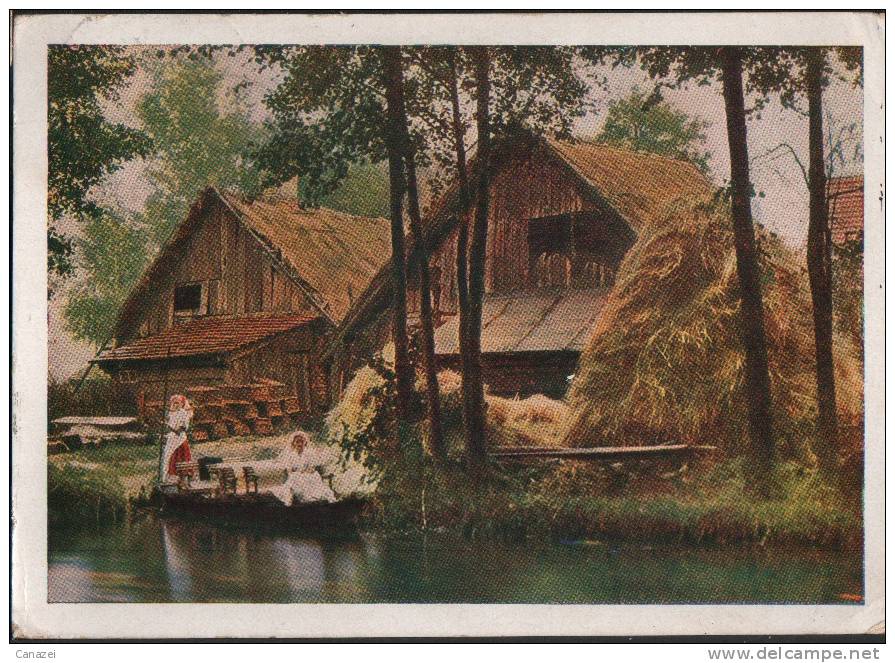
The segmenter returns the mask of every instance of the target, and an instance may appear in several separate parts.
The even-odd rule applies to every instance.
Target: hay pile
[[[738,281],[729,211],[708,200],[672,203],[664,216],[640,229],[638,239],[620,266],[617,281],[584,353],[568,398],[572,414],[564,440],[569,446],[640,445],[666,442],[715,444],[735,453],[748,441],[743,383],[745,358],[739,335]],[[805,456],[814,425],[816,410],[811,302],[803,262],[773,236],[762,232],[760,241],[762,278],[775,425],[783,452]],[[841,335],[834,339],[838,408],[844,424],[861,420],[863,397],[862,366],[855,343]]]
[[[486,393],[487,415],[487,426],[490,446],[561,446],[570,411],[565,403],[538,394],[524,399],[507,399]],[[382,386],[383,378],[369,366],[359,369],[344,391],[342,398],[326,416],[323,437],[330,445],[336,445],[365,429],[373,419],[375,414],[373,402],[367,396],[373,390]],[[438,375],[442,409],[442,421],[447,439],[454,441],[457,453],[463,453],[461,374],[452,370],[442,370]],[[393,364],[393,346],[390,342],[383,350],[383,358],[388,366]],[[424,392],[424,377],[418,374],[416,384],[417,391]],[[425,421],[421,421],[421,433],[424,443],[427,434]]]
[[[380,387],[385,383],[383,379],[371,366],[363,366],[355,374],[343,391],[340,401],[334,405],[325,417],[323,437],[331,441],[339,441],[343,435],[353,435],[363,430],[372,420],[375,414],[374,404],[367,401],[367,395],[374,389]],[[388,366],[394,366],[394,344],[390,342],[383,347],[382,354],[383,359]]]
[[[561,447],[563,442],[563,434],[570,415],[569,407],[564,403],[539,394],[523,399],[508,399],[490,395],[486,395],[487,411],[487,422],[489,433],[489,442],[491,446],[512,446]]]

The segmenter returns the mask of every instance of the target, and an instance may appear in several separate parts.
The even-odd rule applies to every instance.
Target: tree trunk
[[[404,166],[402,148],[402,110],[404,106],[403,83],[399,47],[388,46],[382,49],[383,78],[386,91],[387,116],[384,136],[389,168],[391,237],[392,251],[392,332],[395,349],[395,364],[398,418],[406,423],[409,419],[413,393],[413,368],[410,363],[407,327],[407,283],[403,212],[403,198],[405,189]]]
[[[741,294],[741,334],[746,356],[746,371],[745,382],[748,411],[749,432],[753,458],[752,468],[756,486],[762,494],[767,494],[775,449],[771,411],[770,385],[759,269],[755,236],[751,211],[751,188],[743,87],[741,51],[735,47],[726,47],[722,51],[722,78],[731,166],[731,207],[737,267]]]
[[[452,108],[452,125],[456,156],[456,163],[459,186],[459,199],[457,248],[455,261],[458,299],[458,330],[459,350],[461,358],[461,377],[467,375],[466,357],[467,331],[470,316],[469,299],[468,265],[469,253],[469,226],[467,220],[467,215],[470,209],[471,198],[467,168],[467,160],[465,144],[465,129],[460,108],[458,75],[456,57],[457,49],[450,49],[449,56],[450,79],[449,84]],[[468,404],[465,377],[462,390],[465,423]],[[467,434],[467,450],[470,448]]]
[[[405,162],[407,181],[409,214],[412,234],[419,252],[419,265],[418,270],[420,293],[420,315],[422,331],[423,359],[426,383],[427,409],[431,451],[440,460],[445,460],[446,456],[443,435],[439,388],[435,355],[434,331],[429,264],[429,252],[424,237],[419,202],[415,155],[407,127],[406,111],[404,111],[404,124]]]
[[[457,170],[460,189],[459,194],[460,200],[458,224],[458,236],[456,262],[459,316],[461,329],[465,328],[465,320],[468,316],[468,227],[465,217],[470,205],[470,194],[466,160],[465,139],[465,133],[460,106],[458,86],[458,77],[456,61],[456,51],[452,48],[449,52],[450,80],[450,85],[452,109],[452,125],[455,145]],[[462,344],[464,339],[462,332],[459,338]]]
[[[828,212],[823,136],[822,96],[825,55],[821,48],[812,48],[809,52],[806,70],[806,87],[809,117],[809,216],[807,250],[807,265],[812,299],[816,363],[816,376],[818,411],[816,451],[821,468],[829,472],[836,470],[838,457],[838,439],[834,368],[832,351],[833,331],[831,249],[827,227],[829,217]]]
[[[477,104],[477,118],[478,146],[477,150],[478,176],[476,192],[476,205],[469,254],[469,297],[467,326],[460,331],[465,335],[461,354],[464,419],[468,455],[473,469],[482,469],[486,461],[486,436],[484,390],[481,357],[481,324],[483,300],[485,288],[485,264],[489,207],[490,155],[490,128],[489,107],[490,85],[490,57],[487,47],[478,47],[474,49]]]

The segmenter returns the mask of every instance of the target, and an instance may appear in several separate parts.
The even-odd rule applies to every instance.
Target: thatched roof
[[[389,223],[385,219],[356,216],[324,208],[310,209],[301,208],[296,197],[269,196],[250,201],[236,194],[208,187],[192,206],[189,213],[144,273],[120,310],[115,329],[116,335],[120,335],[126,324],[139,310],[154,280],[167,272],[181,254],[190,236],[202,221],[209,206],[216,203],[223,205],[261,244],[271,258],[304,293],[324,318],[336,325],[341,321],[351,304],[349,293],[355,296],[365,288],[379,267],[390,255]]]
[[[607,296],[608,288],[525,291],[503,294],[488,294],[484,296],[482,318],[482,353],[487,354],[528,352],[582,352]],[[459,353],[459,316],[454,316],[435,331],[435,355],[454,355]]]
[[[384,218],[356,216],[325,208],[306,209],[301,207],[296,198],[258,199],[250,202],[226,191],[222,197],[244,222],[278,251],[289,265],[323,300],[333,321],[341,321],[351,304],[350,293],[354,296],[362,292],[381,265],[389,259],[391,251],[389,222]]]
[[[494,146],[494,171],[519,150],[543,147],[543,152],[580,185],[581,190],[599,206],[611,208],[636,232],[648,221],[662,215],[666,206],[675,199],[701,197],[711,191],[711,184],[694,165],[658,155],[628,151],[589,141],[553,139],[523,132],[497,141]],[[371,282],[369,286],[347,313],[324,353],[335,353],[345,337],[366,325],[385,310],[391,295],[391,275],[389,266],[384,264]],[[425,228],[426,246],[430,254],[444,241],[455,227],[460,210],[459,184],[455,181],[433,204],[426,214]],[[422,253],[410,240],[408,251],[412,265]],[[470,181],[474,182],[478,164],[474,157],[469,164]]]
[[[690,198],[707,194],[712,190],[712,186],[703,174],[692,164],[653,154],[631,151],[591,142],[544,139],[546,143],[561,160],[573,170],[583,184],[592,189],[595,195],[602,198],[637,232],[643,225],[664,215],[668,204],[684,196]]]

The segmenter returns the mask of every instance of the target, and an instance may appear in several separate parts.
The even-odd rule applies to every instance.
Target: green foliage
[[[107,377],[98,370],[94,370],[76,392],[79,379],[75,378],[63,382],[49,381],[47,395],[48,420],[64,416],[102,416],[135,415],[135,405],[130,399],[122,399],[120,389]]]
[[[152,90],[141,99],[138,108],[138,115],[147,133],[152,139],[155,151],[146,173],[153,187],[140,220],[146,227],[149,239],[155,244],[163,242],[184,218],[189,207],[205,187],[234,188],[250,196],[261,191],[260,173],[249,165],[247,155],[264,137],[264,129],[251,122],[238,94],[222,87],[223,77],[211,60],[200,58],[196,60],[177,61],[164,66],[157,72]]]
[[[118,169],[124,160],[147,153],[149,145],[146,135],[133,128],[106,120],[101,105],[103,99],[116,99],[120,87],[135,71],[135,61],[121,46],[56,46],[48,47],[48,208],[51,221],[60,219],[65,215],[79,216],[96,211],[96,206],[88,198],[88,191],[106,175]],[[60,275],[72,274],[70,241],[51,223],[49,230],[49,270]]]
[[[77,466],[73,464],[60,465],[50,462],[47,467],[48,493],[47,513],[50,527],[69,526],[81,528],[92,527],[99,527],[119,522],[125,514],[127,506],[123,485],[111,472]]]
[[[300,181],[302,203],[314,206],[335,190],[348,173],[350,164],[361,162],[379,163],[385,159],[384,134],[385,107],[378,48],[368,46],[311,46],[289,47],[270,46],[256,48],[257,61],[264,66],[279,66],[285,74],[282,82],[265,100],[274,117],[268,141],[257,150],[254,157],[268,184],[284,182],[297,175]]]
[[[118,309],[144,269],[147,258],[147,231],[145,226],[134,219],[127,219],[120,213],[107,209],[102,209],[90,216],[82,237],[78,239],[79,261],[89,272],[91,278],[81,279],[70,291],[64,311],[68,328],[75,337],[100,344],[106,340],[113,326]]]
[[[274,116],[269,141],[254,155],[270,184],[300,176],[303,203],[318,204],[335,191],[357,163],[379,163],[385,159],[385,102],[379,48],[368,46],[317,46],[285,47],[256,47],[257,60],[264,66],[280,65],[285,73],[284,81],[265,99]],[[521,127],[545,133],[568,134],[573,120],[585,113],[588,85],[583,73],[575,66],[576,50],[564,47],[536,47],[510,46],[492,48],[492,123],[495,134]],[[435,162],[446,168],[455,166],[449,90],[451,73],[448,67],[448,47],[404,47],[402,51],[405,85],[405,99],[411,136],[419,167]],[[474,77],[466,49],[451,47],[456,57],[464,127],[471,127],[474,102]]]
[[[691,118],[685,113],[674,108],[666,102],[658,100],[636,88],[628,97],[610,102],[606,122],[598,138],[602,142],[626,149],[652,153],[691,162],[703,172],[707,172],[710,153],[704,150],[706,137],[705,131],[710,125],[705,120]]]
[[[387,218],[389,214],[389,206],[388,175],[382,164],[371,164],[362,162],[349,165],[346,175],[339,185],[335,190],[319,199],[321,206],[360,216],[377,217]]]
[[[744,458],[710,466],[667,473],[645,470],[602,470],[589,463],[569,461],[552,466],[545,465],[494,472],[487,481],[474,484],[458,473],[425,473],[406,478],[399,491],[381,492],[374,517],[383,530],[419,531],[422,521],[422,488],[425,484],[425,520],[428,528],[454,533],[469,538],[498,538],[512,540],[589,540],[606,538],[636,541],[706,543],[752,542],[823,545],[852,545],[861,540],[861,516],[849,507],[836,487],[798,463],[781,463],[773,472],[774,495],[768,499],[743,499],[748,492]]]
[[[190,206],[206,186],[237,189],[249,195],[257,193],[261,185],[260,173],[247,164],[245,154],[263,138],[263,129],[251,122],[239,99],[223,87],[223,76],[207,57],[162,63],[155,73],[152,87],[138,103],[138,116],[155,149],[146,169],[151,189],[141,212],[131,212],[97,208],[92,211],[82,237],[76,243],[79,265],[88,275],[70,294],[65,310],[67,325],[76,337],[100,344],[108,339],[118,309],[158,249],[185,218]]]

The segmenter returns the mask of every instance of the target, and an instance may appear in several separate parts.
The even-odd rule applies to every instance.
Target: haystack
[[[564,403],[538,394],[524,399],[508,399],[486,393],[488,440],[491,446],[559,446],[570,414],[569,407]],[[358,370],[343,392],[342,398],[327,414],[323,437],[330,444],[338,444],[345,439],[363,431],[372,421],[375,414],[373,401],[368,398],[371,391],[383,386],[383,378],[372,368],[365,366]],[[462,448],[462,379],[460,374],[451,369],[438,372],[438,377],[442,408],[442,422],[446,437],[453,440]],[[383,358],[387,366],[392,366],[394,358],[393,344],[388,343],[383,350]],[[424,390],[424,377],[418,373],[415,387],[421,394]],[[427,432],[424,424],[420,430],[425,445]]]
[[[572,414],[565,437],[567,446],[674,443],[715,444],[735,453],[748,441],[744,384],[745,357],[740,332],[738,281],[729,210],[708,199],[700,201],[677,201],[667,206],[665,214],[639,229],[637,241],[621,264],[615,285],[583,355],[568,398]],[[804,262],[770,233],[760,232],[761,269],[775,425],[781,445],[791,453],[804,453],[813,433],[816,413],[812,312]],[[852,340],[837,335],[834,346],[839,414],[844,424],[862,419],[863,385],[860,356]]]
[[[350,436],[362,431],[372,420],[375,414],[375,404],[369,401],[367,395],[374,389],[380,387],[384,384],[384,379],[371,366],[363,366],[356,373],[345,388],[339,401],[327,414],[324,421],[324,438],[331,440],[339,440],[346,434]],[[390,366],[394,364],[394,344],[390,342],[383,347],[382,356],[385,363]]]

